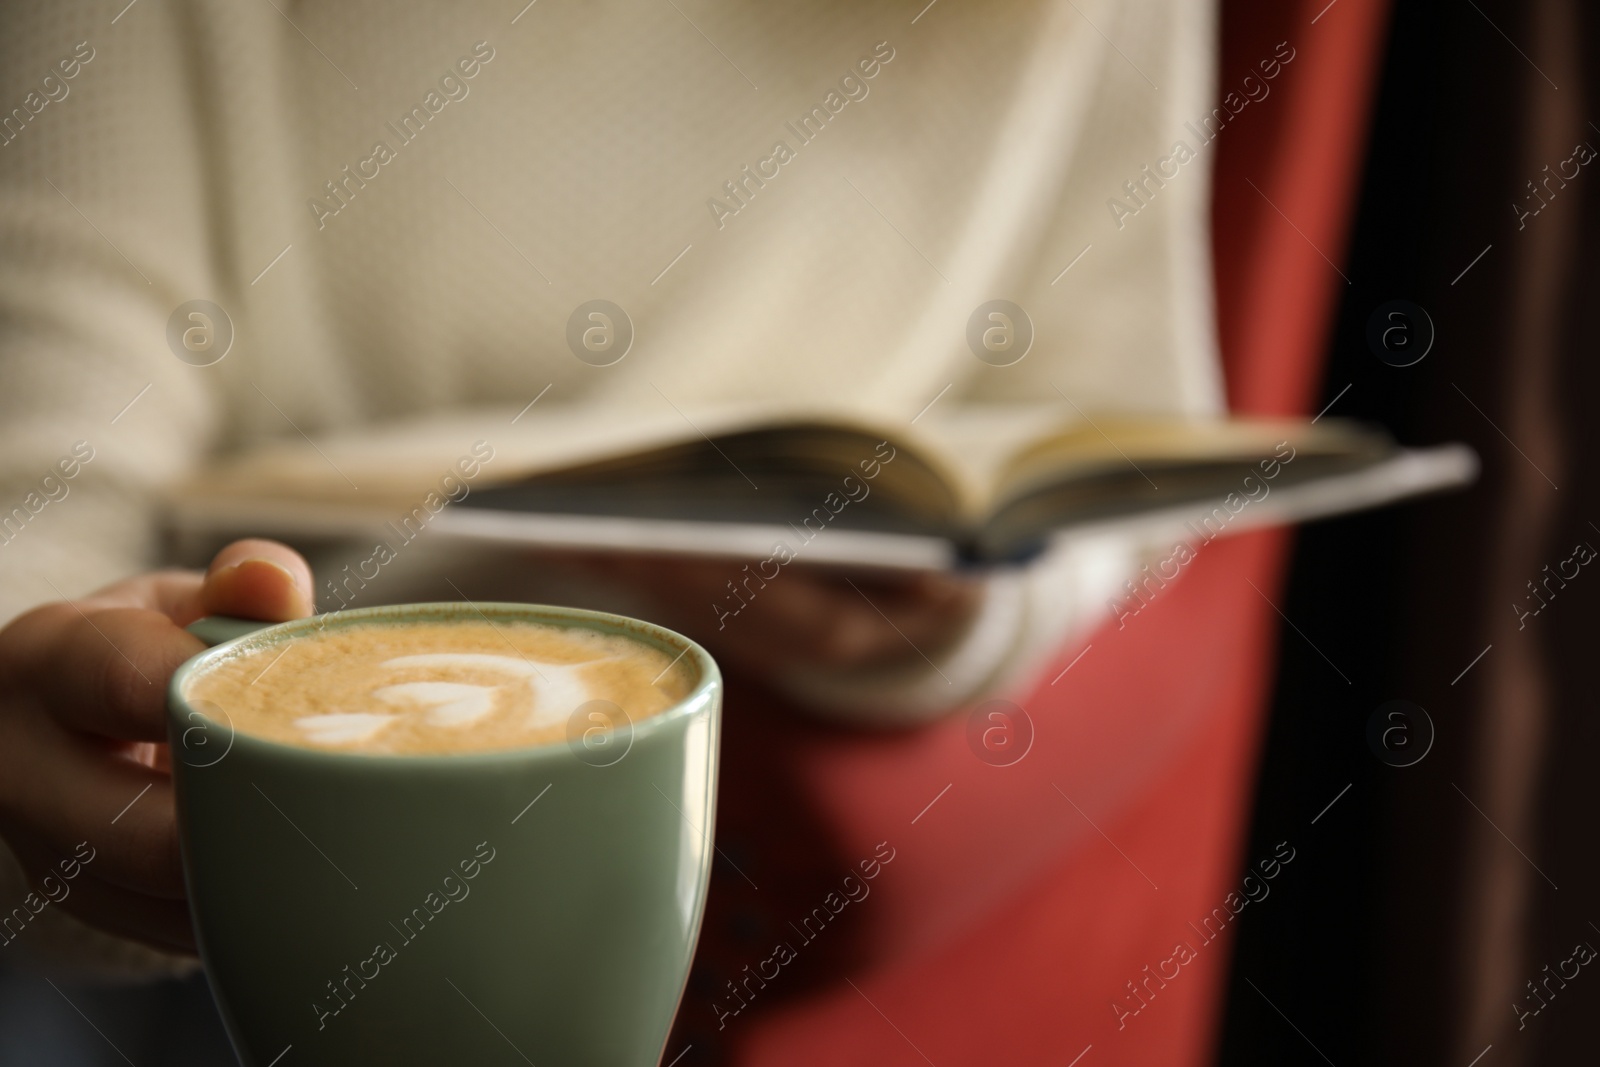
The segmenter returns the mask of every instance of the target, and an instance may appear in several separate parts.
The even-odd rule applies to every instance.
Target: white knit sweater
[[[529,400],[584,409],[783,397],[863,402],[909,416],[951,384],[945,400],[1036,401],[1060,391],[1085,410],[1213,413],[1222,405],[1211,312],[1207,224],[1209,158],[1182,125],[1210,110],[1214,7],[1203,0],[1018,0],[770,5],[747,0],[331,4],[158,0],[113,5],[18,1],[0,11],[0,586],[0,620],[46,599],[75,595],[159,561],[154,493],[210,455],[274,437],[326,431],[447,407]],[[947,663],[965,691],[1026,670],[1105,603],[1098,588],[1121,568],[1115,552],[1042,566],[1029,578],[999,578],[980,625]],[[624,306],[640,338],[622,363],[596,368],[573,357],[564,338],[570,312],[594,297]],[[1038,337],[1027,359],[1006,368],[980,363],[964,341],[972,309],[997,297],[1024,307]],[[112,972],[148,970],[154,958],[47,912],[9,951],[66,951]],[[235,335],[226,359],[201,367],[174,357],[168,323],[178,305],[199,298],[223,307]],[[22,893],[16,870],[0,862],[0,904]],[[1182,139],[1199,157],[1148,173]],[[941,700],[910,683],[905,707]]]

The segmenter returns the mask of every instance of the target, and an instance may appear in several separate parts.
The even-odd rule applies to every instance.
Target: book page
[[[179,495],[238,496],[279,496],[307,499],[343,499],[359,493],[388,498],[411,495],[436,483],[481,442],[475,454],[491,453],[475,485],[504,485],[551,472],[629,457],[750,429],[800,421],[851,428],[887,436],[889,431],[849,409],[802,410],[786,404],[677,407],[661,398],[656,404],[618,405],[601,408],[545,402],[529,406],[478,408],[392,422],[310,439],[290,437],[218,462],[181,490]]]
[[[968,521],[977,522],[994,506],[998,487],[1002,484],[1015,456],[1037,443],[1083,423],[1079,415],[1060,402],[1031,404],[985,403],[951,404],[931,409],[907,433],[908,440],[914,437],[923,448],[937,452],[939,459],[953,469],[962,484]]]

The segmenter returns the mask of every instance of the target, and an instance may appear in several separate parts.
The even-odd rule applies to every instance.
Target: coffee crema
[[[593,701],[610,702],[634,724],[664,711],[688,695],[691,671],[658,648],[628,638],[581,628],[524,622],[420,621],[341,625],[226,657],[188,682],[183,695],[198,709],[242,733],[308,748],[378,754],[432,754],[495,750],[565,740],[573,713]],[[602,717],[584,716],[583,729],[619,718],[614,710],[595,704]]]

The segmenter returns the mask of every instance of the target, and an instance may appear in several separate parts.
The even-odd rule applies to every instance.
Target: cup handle
[[[224,616],[208,616],[197,620],[184,628],[210,646],[215,646],[264,628],[275,625],[278,623]]]

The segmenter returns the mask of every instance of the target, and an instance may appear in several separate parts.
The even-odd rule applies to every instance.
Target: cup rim
[[[714,658],[697,642],[664,626],[627,616],[581,608],[514,602],[436,601],[372,606],[329,612],[264,626],[201,651],[175,669],[167,689],[167,718],[172,731],[189,730],[192,715],[228,732],[229,745],[263,746],[269,750],[309,760],[409,766],[446,765],[458,767],[467,762],[487,763],[547,758],[571,751],[570,741],[554,740],[503,748],[447,753],[391,753],[317,749],[238,731],[231,722],[220,722],[191,703],[183,691],[190,678],[221,660],[302,636],[305,631],[373,622],[395,624],[411,621],[470,621],[474,615],[486,621],[534,622],[560,626],[579,626],[640,641],[661,651],[692,659],[700,674],[694,688],[681,699],[660,712],[638,721],[628,718],[633,744],[711,706],[723,680]]]

